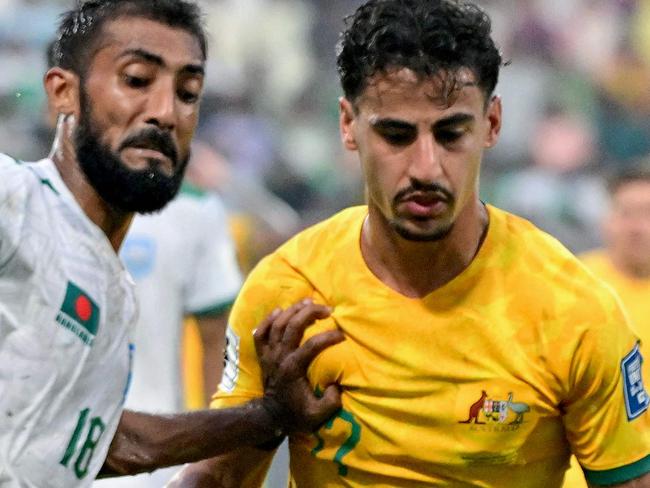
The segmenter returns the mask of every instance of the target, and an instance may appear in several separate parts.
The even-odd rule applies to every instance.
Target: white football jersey
[[[186,184],[175,199],[158,213],[135,216],[119,254],[136,283],[140,314],[135,335],[136,346],[131,387],[126,402],[126,408],[157,413],[171,413],[183,410],[183,388],[181,378],[180,349],[183,327],[183,320],[186,315],[218,314],[227,310],[234,301],[243,280],[237,263],[234,244],[229,234],[226,210],[220,200],[214,195],[196,190]],[[98,481],[92,486],[110,488],[161,488],[178,471],[178,467],[147,474]]]
[[[133,349],[130,340],[137,313],[133,282],[119,260],[104,233],[89,220],[61,179],[53,162],[47,159],[36,163],[21,163],[0,154],[0,487],[69,488],[90,486],[102,466],[119,420],[128,386]]]
[[[234,245],[229,234],[226,210],[216,196],[198,191],[190,191],[186,188],[159,213],[135,216],[119,254],[135,281],[140,311],[135,339],[136,347],[131,388],[126,403],[127,408],[156,413],[171,413],[183,410],[180,352],[184,317],[188,315],[217,314],[226,310],[232,305],[243,280],[238,267]]]

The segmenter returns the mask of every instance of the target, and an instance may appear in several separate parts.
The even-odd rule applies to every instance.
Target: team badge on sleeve
[[[622,359],[621,366],[624,385],[624,393],[627,416],[629,421],[633,420],[647,410],[650,400],[644,386],[642,378],[642,367],[643,359],[637,343],[631,352]]]
[[[239,371],[239,352],[240,338],[229,325],[226,331],[226,344],[225,353],[223,374],[221,382],[219,386],[220,389],[230,393],[234,390]]]

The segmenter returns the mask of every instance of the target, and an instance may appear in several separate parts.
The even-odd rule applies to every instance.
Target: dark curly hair
[[[497,83],[502,57],[491,37],[491,21],[485,12],[474,4],[461,0],[368,0],[347,19],[347,27],[342,34],[338,47],[337,64],[344,95],[353,102],[365,89],[370,78],[377,73],[396,68],[408,68],[423,78],[443,73],[450,75],[447,94],[456,87],[456,75],[461,68],[469,68],[475,75],[479,86],[485,95],[487,101],[491,96]]]
[[[125,16],[143,18],[186,30],[198,40],[204,60],[207,55],[207,41],[203,23],[202,13],[197,5],[190,1],[180,0],[79,0],[78,7],[63,14],[58,28],[57,37],[48,54],[48,64],[73,71],[82,77],[89,66],[93,54],[101,38],[103,28],[106,23]]]

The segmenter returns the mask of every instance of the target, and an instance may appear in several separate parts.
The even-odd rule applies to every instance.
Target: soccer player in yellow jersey
[[[584,263],[617,292],[630,318],[631,322],[644,344],[650,343],[650,165],[646,162],[617,172],[608,180],[608,189],[611,201],[603,223],[603,232],[605,240],[605,247],[581,256]],[[585,481],[579,468],[573,459],[572,469],[568,472],[564,488],[585,488]],[[643,377],[647,379],[650,375],[650,361],[643,363]]]
[[[307,295],[333,308],[332,315],[308,331],[340,328],[347,339],[324,352],[309,368],[309,378],[316,392],[335,381],[342,389],[342,409],[313,434],[290,436],[291,484],[300,488],[347,487],[560,487],[573,452],[594,486],[641,487],[650,484],[650,420],[645,413],[649,402],[642,384],[639,339],[630,329],[613,293],[556,241],[527,222],[481,202],[478,195],[479,169],[484,150],[496,144],[501,124],[501,99],[493,93],[502,59],[491,38],[490,19],[474,4],[452,0],[367,0],[351,18],[340,45],[338,63],[344,94],[340,102],[340,126],[344,145],[359,154],[367,186],[368,205],[350,208],[299,234],[261,262],[247,280],[233,308],[228,332],[227,365],[212,406],[219,409],[261,395],[263,386],[253,347],[253,327],[272,307],[285,306]],[[174,486],[258,487],[272,452],[249,447],[188,467]]]

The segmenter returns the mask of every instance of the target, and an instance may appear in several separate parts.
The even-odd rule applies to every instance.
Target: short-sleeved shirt
[[[89,486],[103,464],[120,417],[127,388],[132,350],[130,337],[137,315],[133,283],[103,232],[89,220],[65,185],[51,160],[22,164],[0,154],[0,365],[0,487],[52,488]]]
[[[559,487],[572,450],[595,484],[633,478],[650,470],[650,431],[646,412],[648,400],[642,383],[638,339],[628,326],[615,296],[559,243],[524,220],[489,206],[490,225],[484,243],[472,263],[454,279],[421,299],[405,297],[384,284],[368,269],[360,250],[360,234],[368,208],[356,206],[299,234],[259,264],[249,277],[233,308],[228,334],[227,364],[212,406],[222,407],[241,403],[263,392],[251,331],[273,309],[310,296],[333,307],[333,315],[308,329],[307,336],[328,328],[339,327],[347,339],[320,354],[309,369],[309,378],[316,390],[334,382],[341,384],[343,409],[314,435],[295,436],[290,439],[292,483],[299,487],[349,486],[398,487],[458,486],[511,487]]]
[[[159,213],[135,216],[120,253],[122,259],[136,282],[141,315],[136,330],[136,348],[131,389],[127,398],[127,407],[143,411],[169,413],[181,411],[183,407],[180,356],[183,320],[186,315],[219,315],[230,308],[241,286],[242,279],[237,263],[234,245],[229,235],[226,211],[218,198],[185,185],[181,193]]]

